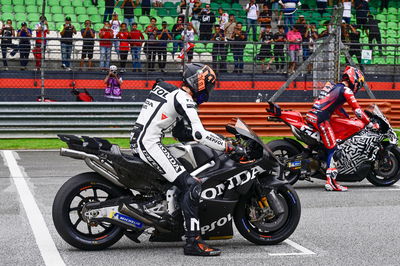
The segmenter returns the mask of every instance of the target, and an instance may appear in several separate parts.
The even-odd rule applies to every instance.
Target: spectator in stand
[[[322,24],[327,28],[321,32],[318,36],[318,38],[323,38],[328,36],[330,32],[330,22],[331,21],[327,20]],[[343,30],[342,33],[343,35]]]
[[[218,11],[219,17],[218,15],[218,20],[217,22],[220,27],[221,30],[224,30],[224,26],[227,21],[228,23],[229,17],[228,13],[225,13],[223,9],[221,8],[219,8]]]
[[[46,38],[47,34],[49,34],[47,18],[45,16],[41,16],[40,19],[41,22],[37,23],[35,26],[36,38],[42,38],[42,35],[45,39]],[[35,70],[39,70],[41,68],[42,52],[42,39],[36,39],[35,43],[35,47],[32,51],[35,58]],[[46,50],[46,39],[44,42],[43,52],[44,51]],[[42,24],[43,22],[43,26],[42,28]]]
[[[368,17],[368,22],[367,33],[369,41],[367,42],[370,44],[370,48],[372,51],[374,47],[372,44],[374,39],[376,40],[377,44],[381,44],[381,35],[380,30],[378,24],[382,21],[375,19],[374,19],[373,15],[370,14]],[[379,52],[381,56],[383,55],[382,50],[382,46],[378,46]]]
[[[134,21],[134,10],[139,4],[139,0],[123,0],[123,2],[121,6],[121,10],[122,8],[124,12],[124,23],[128,24],[127,25],[130,29]],[[118,1],[115,4],[115,6],[117,6],[120,0],[116,0]]]
[[[386,10],[388,9],[389,1],[390,0],[381,0],[381,3],[380,10],[382,13],[383,9],[387,9]]]
[[[179,6],[178,4],[177,10],[178,14],[184,15],[185,17],[186,13],[187,4],[186,0],[181,0]]]
[[[260,33],[259,40],[262,44],[259,53],[256,58],[256,60],[260,60],[262,63],[262,71],[265,75],[266,71],[270,70],[270,64],[273,62],[274,58],[272,52],[272,45],[274,38],[274,36],[271,30],[271,25],[267,24],[265,28],[265,30]],[[266,59],[269,60],[266,69],[264,63]]]
[[[147,65],[148,71],[155,71],[154,66],[155,68],[155,62],[157,51],[157,41],[156,43],[157,36],[157,32],[158,30],[156,26],[156,22],[157,22],[156,18],[152,17],[150,21],[150,25],[146,26],[145,33],[147,34],[148,38],[148,42],[146,42],[145,47],[145,51],[147,58]]]
[[[347,24],[349,24],[351,20],[351,15],[352,17],[351,13],[352,3],[353,0],[342,0],[344,9],[343,14],[343,20],[345,20]]]
[[[22,24],[21,22],[21,28],[17,33],[17,37],[25,37],[21,39],[20,38],[18,48],[20,55],[20,60],[21,70],[26,70],[26,67],[28,63],[28,60],[31,48],[30,37],[32,37],[32,30],[27,27],[27,23],[23,22]]]
[[[357,26],[355,25],[347,24],[343,23],[342,26],[343,37],[342,38],[345,42],[349,44],[349,53],[351,57],[356,56],[359,65],[360,64],[361,64],[361,52],[360,37],[361,33],[357,30]],[[360,66],[360,70],[364,71],[363,69],[363,65],[361,65]],[[349,63],[347,59],[346,57],[346,62]]]
[[[279,0],[279,2],[283,9],[284,22],[285,30],[286,34],[292,26],[293,26],[295,18],[295,15],[294,15],[297,10],[297,7],[302,5],[301,4],[300,0]]]
[[[121,100],[122,96],[121,86],[123,82],[122,77],[119,76],[118,73],[117,67],[115,65],[111,65],[109,69],[109,72],[104,80],[104,82],[106,85],[105,93],[105,97],[111,101]]]
[[[115,4],[115,0],[105,0],[105,8],[104,13],[103,22],[110,21],[112,19],[112,15],[114,11]]]
[[[111,30],[112,28],[113,34],[113,38],[116,39],[116,37],[120,29],[121,23],[118,18],[118,15],[115,11],[112,16],[112,20],[110,20]],[[112,42],[115,50],[118,55],[119,55],[119,41],[116,41],[116,40]]]
[[[160,29],[157,33],[157,39],[160,40],[164,40],[164,42],[159,42],[158,45],[158,64],[161,71],[161,72],[165,72],[166,63],[167,57],[167,42],[172,39],[172,34],[168,29],[168,25],[166,21],[162,21],[162,29]]]
[[[131,47],[131,51],[133,66],[133,72],[141,72],[141,64],[140,59],[142,42],[138,41],[139,40],[144,40],[144,37],[141,31],[137,29],[137,23],[134,22],[132,25],[132,29],[130,33],[130,37],[133,41],[130,43]]]
[[[328,0],[316,0],[317,7],[319,14],[320,12],[321,17],[323,17],[323,13],[325,13],[325,11],[328,5]]]
[[[304,43],[305,42],[308,44],[303,44],[302,47],[303,57],[303,61],[304,61],[310,56],[309,43],[308,45],[310,31],[309,30],[309,26],[306,21],[304,15],[300,15],[298,20],[296,22],[298,29],[302,37]]]
[[[306,31],[303,37],[303,35],[302,34],[303,42],[307,42],[309,44],[303,44],[303,61],[307,60],[310,55],[314,52],[314,44],[315,42],[318,38],[318,32],[315,23],[310,23],[310,25],[307,25]],[[313,64],[311,62],[307,67],[308,73],[311,73]]]
[[[272,10],[273,14],[275,17],[276,22],[280,25],[282,17],[282,11],[278,10],[280,9],[279,0],[270,0],[272,4]]]
[[[195,0],[195,2],[192,11],[192,17],[191,22],[194,28],[197,32],[199,32],[200,22],[200,14],[202,10],[202,4],[200,0]]]
[[[75,28],[71,23],[71,18],[66,16],[65,21],[65,25],[64,23],[60,32],[61,38],[61,43],[62,63],[62,68],[66,69],[67,71],[71,71],[70,65],[73,42],[71,39],[73,38],[73,35],[77,34],[77,32]],[[68,40],[63,40],[63,39],[67,39]]]
[[[196,33],[197,34],[196,30],[194,29],[192,24],[190,22],[187,27],[186,33],[185,35],[185,31],[182,31],[181,35],[183,41],[187,41],[189,43],[194,41],[194,37]],[[187,44],[185,48],[185,49],[187,52],[188,59],[188,63],[191,63],[193,59],[193,49],[189,49],[189,51],[188,52],[189,44]]]
[[[264,4],[263,7],[263,9],[259,16],[258,21],[260,24],[260,28],[261,26],[260,32],[266,31],[265,30],[267,25],[271,26],[271,12],[269,9],[267,4]]]
[[[92,63],[94,46],[95,32],[91,27],[92,25],[90,20],[86,20],[85,23],[85,28],[81,30],[81,35],[83,39],[85,39],[83,42],[82,52],[80,66],[81,70],[84,66],[86,57],[88,58],[87,64],[89,69],[93,68],[92,67]]]
[[[355,0],[355,1],[356,19],[357,25],[365,32],[367,27],[366,27],[368,16],[369,11],[370,13],[369,7],[368,0]]]
[[[234,15],[232,14],[230,14],[229,17],[229,19],[227,23],[225,23],[224,28],[224,32],[225,38],[228,42],[227,46],[226,47],[226,51],[228,52],[230,48],[229,40],[230,41],[234,40],[232,38],[236,25],[236,20]]]
[[[226,62],[227,56],[225,45],[225,36],[223,31],[220,26],[220,25],[216,24],[214,27],[215,31],[211,39],[211,41],[215,41],[213,44],[212,56],[213,60],[213,69],[218,73],[226,72],[227,70]]]
[[[100,39],[105,39],[107,40],[100,40],[100,68],[104,71],[105,71],[109,68],[110,64],[111,57],[112,41],[108,40],[107,39],[112,39],[113,37],[113,32],[111,28],[110,24],[107,20],[105,23],[104,21],[104,27],[100,30],[99,35]]]
[[[126,68],[125,70],[128,55],[129,51],[129,42],[130,36],[127,28],[127,24],[122,22],[120,30],[117,35],[116,37],[120,40],[119,50],[120,62],[120,66],[121,70],[120,71],[121,73],[126,72]]]
[[[149,16],[150,14],[151,4],[151,0],[142,0],[141,4],[142,12],[142,16]]]
[[[3,65],[6,71],[7,70],[8,70],[7,56],[7,52],[8,48],[15,49],[18,47],[16,45],[12,43],[12,39],[11,37],[15,37],[15,31],[12,25],[12,20],[8,19],[2,26],[1,30],[0,31],[0,36],[5,37],[9,37],[11,38],[5,38],[1,40],[1,49],[3,61]]]
[[[255,0],[250,0],[250,1],[245,7],[247,15],[247,23],[246,34],[248,34],[250,30],[250,28],[252,28],[253,36],[253,41],[256,42],[257,40],[257,22],[259,14],[259,10],[258,6],[255,2]]]
[[[274,56],[276,64],[276,70],[278,73],[282,71],[283,73],[285,66],[285,61],[284,46],[287,40],[286,35],[284,31],[284,26],[280,25],[278,27],[278,31],[275,33],[274,38],[274,44],[275,42],[274,49]]]
[[[288,72],[288,74],[292,74],[295,70],[299,61],[299,53],[301,45],[302,39],[301,33],[298,30],[299,26],[298,25],[294,25],[291,31],[288,32],[286,37],[289,43],[288,47],[290,60]]]
[[[182,41],[182,32],[184,29],[184,18],[183,16],[179,16],[177,19],[177,23],[173,26],[172,30],[173,40],[176,40],[173,43],[172,57],[174,58],[175,54],[178,50],[179,48],[179,51],[183,49],[183,42],[180,42],[181,39]]]
[[[215,15],[212,11],[211,13],[210,4],[206,4],[205,8],[204,8],[200,14],[200,37],[199,39],[204,41],[208,41],[211,39],[213,26],[216,21]]]
[[[246,45],[247,38],[247,34],[243,31],[242,30],[242,23],[238,22],[236,25],[235,29],[231,37],[233,42],[231,45],[231,49],[233,53],[234,63],[234,69],[233,73],[243,73],[244,64],[243,63],[243,59],[244,49]]]

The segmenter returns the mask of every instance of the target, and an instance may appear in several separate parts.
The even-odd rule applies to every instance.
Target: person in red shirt
[[[111,55],[112,41],[110,40],[100,40],[100,68],[103,70],[107,71],[110,65]],[[112,30],[109,22],[104,22],[104,27],[100,30],[99,35],[100,39],[113,39],[113,32]]]
[[[141,31],[137,29],[137,23],[132,23],[132,28],[130,34],[130,39],[134,40],[130,42],[131,47],[131,51],[133,66],[133,72],[141,72],[141,64],[140,59],[142,42],[136,40],[141,40],[145,39]]]
[[[42,21],[35,25],[36,37],[38,38],[42,38],[42,37],[46,38],[47,34],[49,34],[48,24],[47,20],[45,16],[41,16],[39,21]],[[35,58],[36,64],[36,70],[38,70],[41,68],[42,52],[42,47],[41,47],[43,39],[36,39],[35,43],[35,47],[32,51]],[[43,53],[46,49],[46,41],[44,41]],[[43,31],[43,36],[42,34]]]
[[[128,55],[129,49],[130,48],[128,39],[130,39],[130,35],[127,28],[127,24],[122,22],[120,30],[116,36],[120,41],[119,49],[120,57],[120,65],[121,69],[120,71],[121,73],[126,71],[125,69]]]

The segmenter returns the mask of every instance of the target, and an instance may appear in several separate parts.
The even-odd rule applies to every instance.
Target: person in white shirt
[[[259,10],[258,6],[255,2],[255,0],[250,0],[250,2],[246,5],[247,19],[247,23],[246,34],[248,34],[251,26],[253,33],[253,40],[254,42],[258,41],[257,38],[257,23],[259,14]]]
[[[191,44],[188,43],[194,41],[194,37],[197,32],[196,31],[191,23],[189,23],[186,31],[182,31],[182,40],[184,41],[188,41],[185,44],[184,48],[187,52],[188,59],[188,63],[192,63],[191,62],[193,58],[193,49],[188,49]]]
[[[347,24],[350,24],[352,13],[351,15],[352,4],[352,0],[342,0],[343,2],[344,11],[343,12],[343,21],[344,19]]]
[[[112,15],[112,20],[108,21],[110,22],[111,28],[113,32],[113,38],[116,38],[116,36],[118,33],[120,29],[121,21],[119,21],[118,16],[118,15],[115,11]],[[115,49],[115,50],[119,57],[119,41],[113,41],[113,45]]]
[[[226,14],[222,8],[219,8],[218,11],[218,15],[219,13],[218,19],[217,21],[221,29],[224,30],[224,26],[226,22],[227,23],[229,19],[229,16],[227,12]]]

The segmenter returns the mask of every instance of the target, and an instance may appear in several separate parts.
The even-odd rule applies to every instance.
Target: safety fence
[[[13,103],[0,103],[0,138],[39,138],[54,137],[58,134],[68,134],[87,135],[103,137],[121,137],[128,138],[134,123],[141,109],[142,103],[37,103],[15,102]],[[291,136],[290,128],[282,123],[268,121],[266,110],[268,103],[204,103],[200,109],[200,118],[207,129],[217,133],[226,135],[225,126],[233,118],[238,117],[242,119],[260,136]],[[375,102],[388,117],[393,127],[400,127],[400,100],[359,100],[363,109]],[[299,111],[304,115],[311,107],[311,103],[283,103],[278,104],[284,109],[289,109]]]

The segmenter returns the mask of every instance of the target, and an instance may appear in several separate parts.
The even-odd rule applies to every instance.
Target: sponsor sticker
[[[143,223],[135,219],[125,215],[119,213],[115,213],[113,216],[113,218],[124,222],[129,224],[133,225],[138,228],[142,228],[143,227]]]

